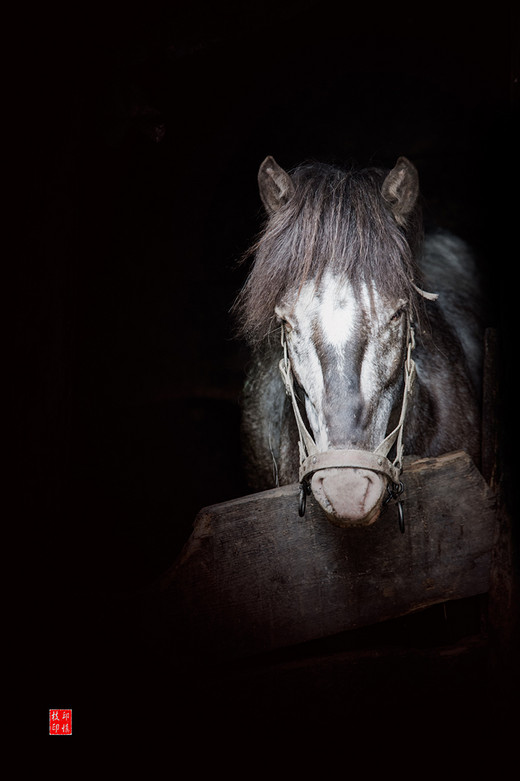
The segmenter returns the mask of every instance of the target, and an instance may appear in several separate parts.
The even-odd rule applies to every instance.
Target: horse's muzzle
[[[386,475],[369,469],[350,467],[320,469],[312,475],[311,486],[315,498],[325,512],[332,523],[343,527],[356,526],[367,526],[375,522],[379,516],[385,495],[388,481]]]

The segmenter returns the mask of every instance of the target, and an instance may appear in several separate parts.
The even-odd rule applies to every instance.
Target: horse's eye
[[[283,314],[275,309],[275,312],[279,325],[283,327],[286,333],[289,333],[293,328],[293,326]]]
[[[402,316],[405,310],[404,307],[400,307],[392,316],[390,320],[392,322],[397,322]]]

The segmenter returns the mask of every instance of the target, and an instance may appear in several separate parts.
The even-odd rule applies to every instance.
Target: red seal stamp
[[[72,734],[72,709],[49,709],[49,735],[68,735]]]

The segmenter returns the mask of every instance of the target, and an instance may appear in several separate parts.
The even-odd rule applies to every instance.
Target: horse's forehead
[[[313,281],[306,281],[293,301],[292,310],[300,329],[307,332],[310,338],[318,330],[324,342],[337,349],[341,349],[352,336],[361,320],[365,320],[371,316],[377,296],[374,286],[368,282],[361,282],[355,285],[348,281],[340,281],[331,274],[324,274],[318,285]]]

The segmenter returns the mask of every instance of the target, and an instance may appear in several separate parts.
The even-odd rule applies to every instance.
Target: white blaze
[[[324,275],[317,290],[314,279],[305,283],[297,295],[277,308],[278,315],[288,321],[287,338],[294,373],[306,392],[306,412],[319,449],[323,451],[329,449],[327,425],[323,414],[325,389],[321,359],[315,344],[315,329],[319,330],[324,349],[331,348],[336,356],[338,376],[345,374],[346,346],[355,336],[356,322],[359,322],[361,311],[366,309],[370,296],[367,286],[362,283],[360,292],[356,295],[352,286],[346,282],[340,283],[329,273]],[[374,352],[367,351],[367,359],[363,361],[361,385],[369,386],[374,377]]]
[[[335,350],[338,360],[338,370],[343,366],[345,347],[353,334],[356,315],[357,305],[352,288],[343,286],[339,288],[330,277],[321,290],[322,295],[321,302],[317,312],[322,330],[324,341]]]

